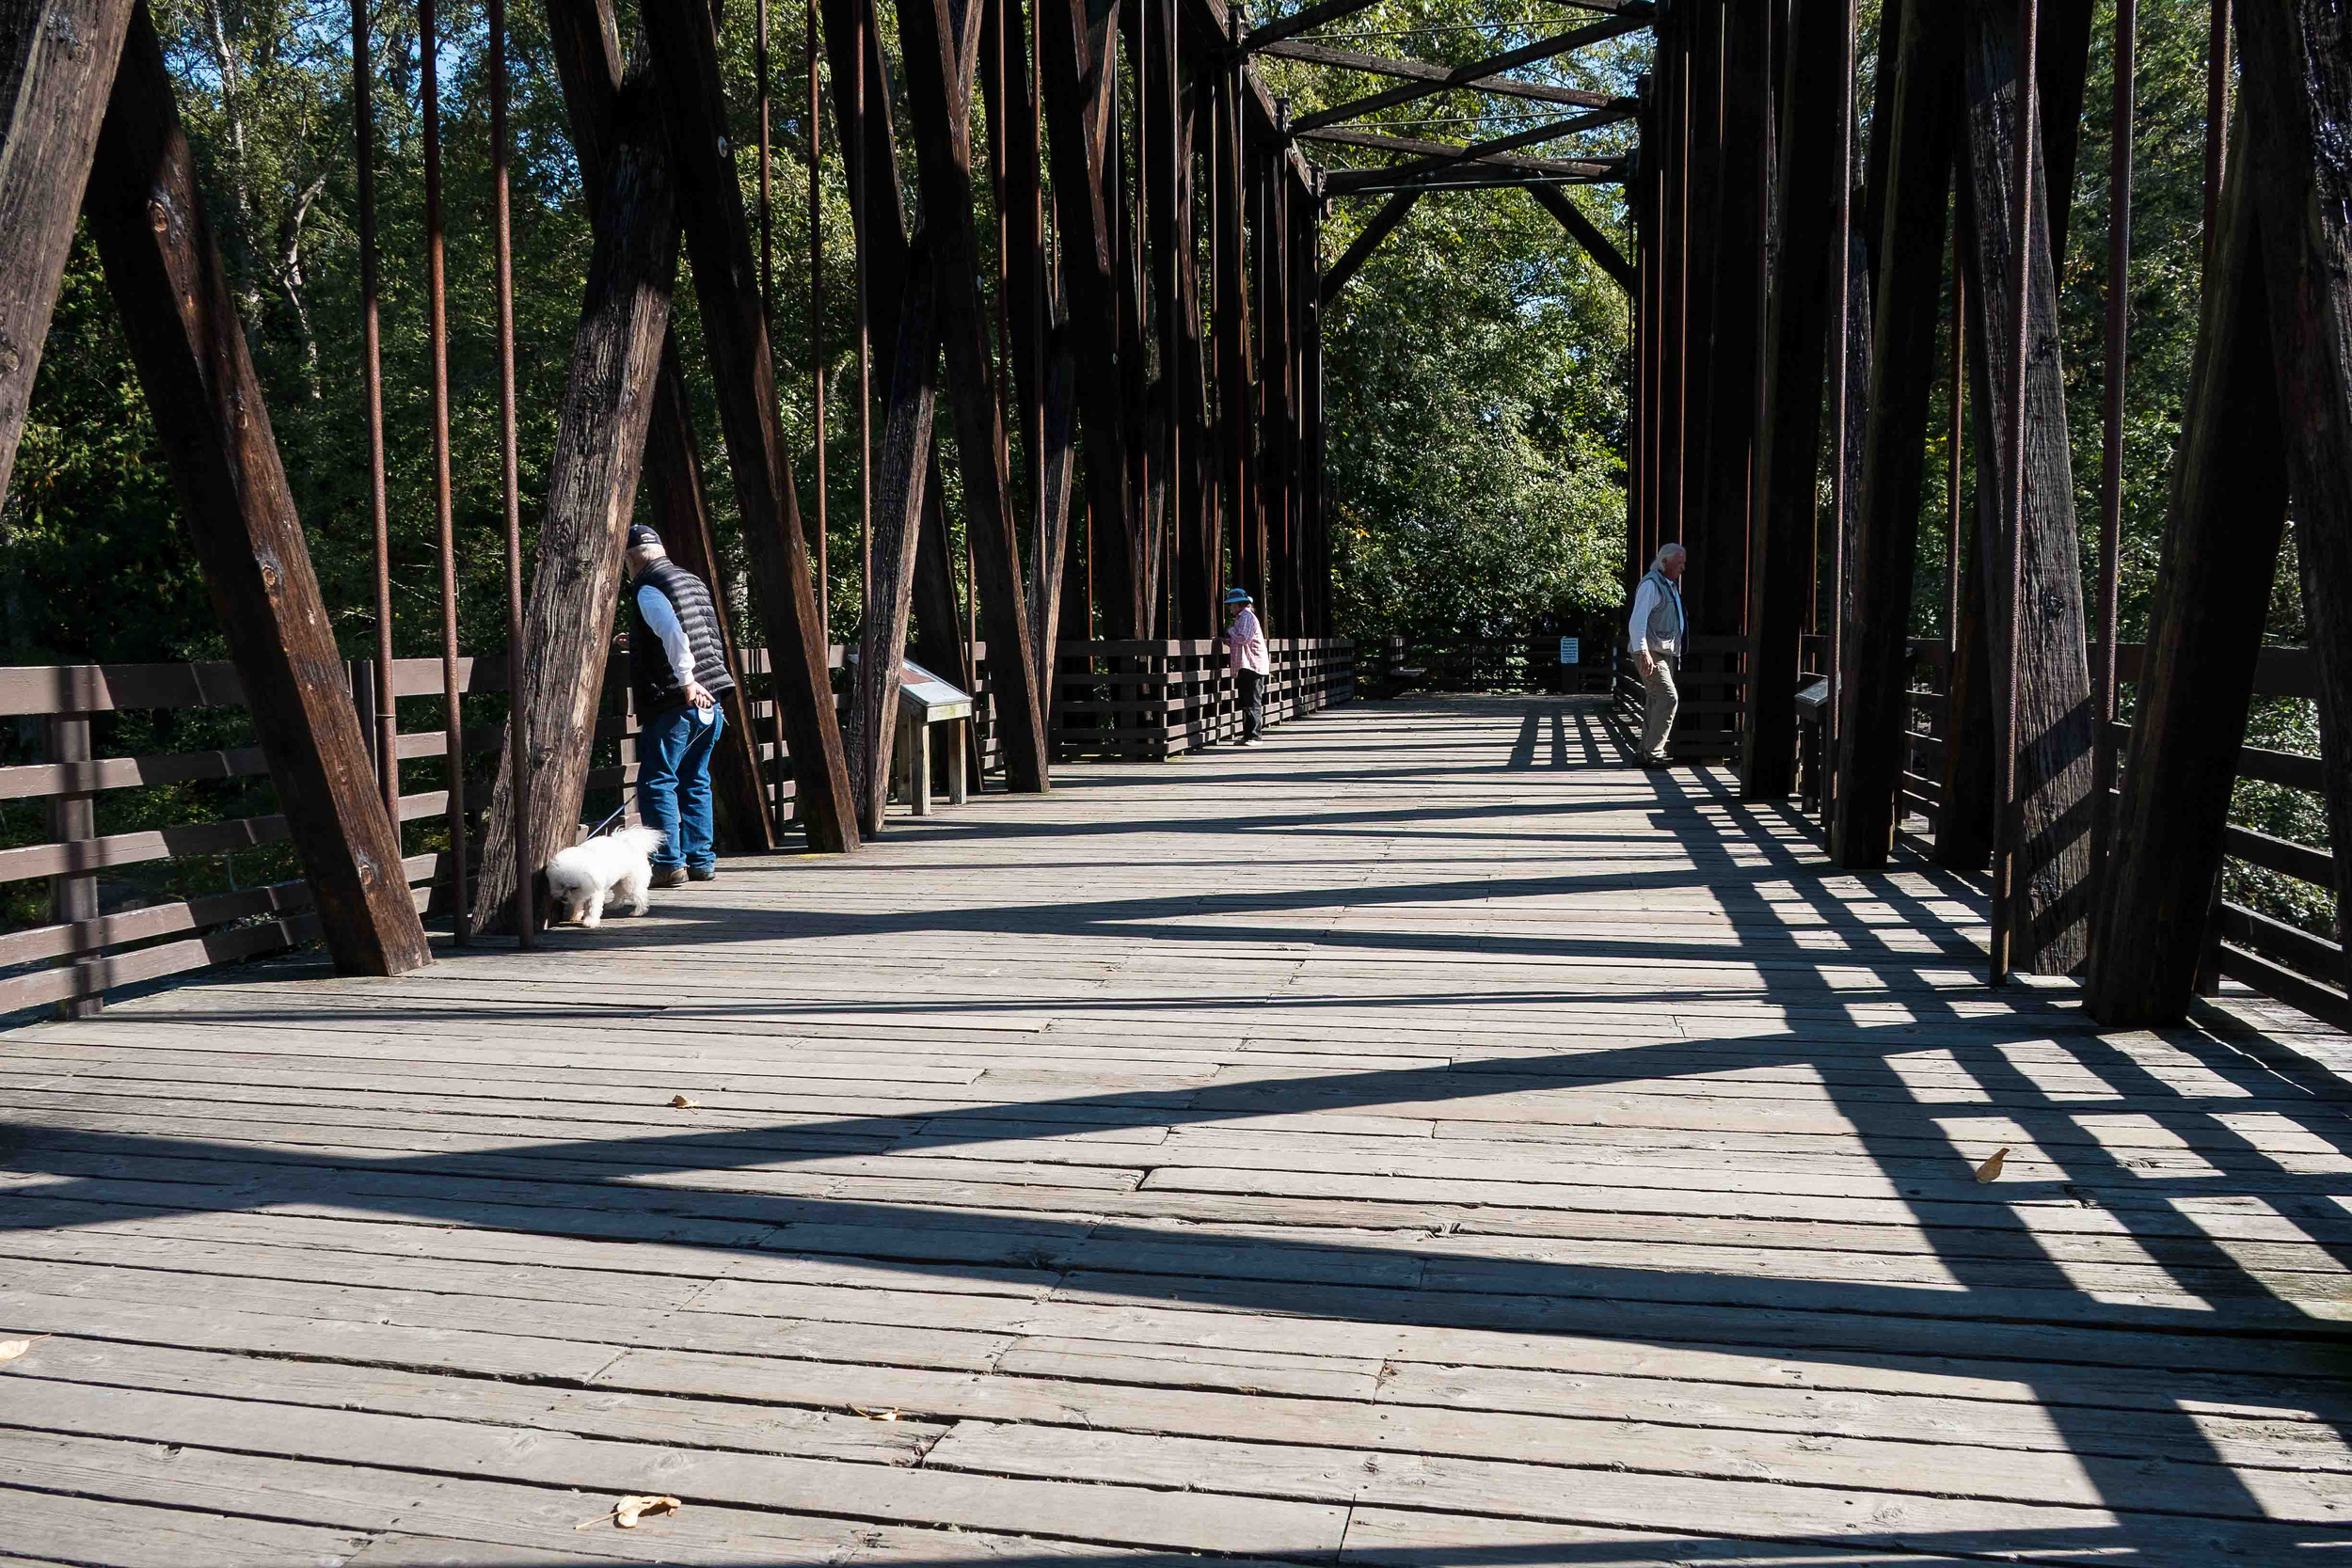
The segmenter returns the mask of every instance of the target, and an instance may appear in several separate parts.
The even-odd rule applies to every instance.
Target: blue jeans
[[[709,869],[715,863],[713,808],[709,771],[716,742],[725,724],[723,710],[713,708],[707,725],[698,710],[690,705],[645,719],[639,736],[638,812],[644,824],[665,833],[665,844],[649,858],[657,869],[671,869],[682,864],[696,870]]]

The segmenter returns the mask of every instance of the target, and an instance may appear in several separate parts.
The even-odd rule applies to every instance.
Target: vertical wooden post
[[[6,495],[103,117],[134,6],[131,0],[23,0],[0,9],[0,496]]]
[[[1035,682],[1002,417],[989,348],[987,314],[979,287],[980,264],[971,160],[970,110],[980,28],[977,7],[959,9],[967,37],[948,14],[947,0],[901,0],[898,8],[926,224],[938,298],[936,318],[960,457],[975,570],[985,575],[986,592],[976,582],[992,654],[992,683],[999,699],[1000,742],[1010,789],[1034,792],[1048,788],[1043,705]]]
[[[2015,688],[2016,818],[2010,829],[2020,854],[2010,908],[2013,967],[2060,974],[2074,970],[2084,956],[2089,848],[2085,833],[2091,780],[2090,689],[2058,341],[2051,226],[2037,210],[2048,182],[2037,176],[2031,193],[2019,192],[2013,166],[2025,129],[2018,117],[2019,36],[2016,8],[2006,0],[1969,0],[1964,55],[1967,111],[1963,163],[1971,190],[1979,312],[1988,374],[1979,378],[1991,428],[2012,429],[2023,373],[2024,457],[1994,442],[1994,495],[2025,498],[2022,531],[1992,509],[1979,510],[1989,532],[1983,549],[1994,651],[2008,647],[2014,626],[2020,673]],[[2026,285],[2025,319],[2019,320],[2012,278],[2022,259]],[[1998,697],[2010,691],[2003,657],[1992,660]],[[2009,586],[2012,563],[2023,569],[2017,599]]]
[[[2352,35],[2341,7],[2323,0],[2277,0],[2246,7],[2238,15],[2247,174],[2255,184],[2271,331],[2309,639],[2319,677],[2322,757],[2339,910],[2351,909],[2352,847],[2352,210],[2344,150],[2352,131]]]
[[[2086,984],[2086,1006],[2105,1025],[2130,1028],[2177,1022],[2186,1015],[2203,957],[2231,799],[2287,510],[2289,469],[2254,198],[2241,144],[2220,212],[2171,493],[2116,832],[2132,852],[2116,857],[2104,878]]]
[[[1819,78],[1836,70],[1846,0],[1795,0],[1781,100],[1776,261],[1767,325],[1769,389],[1760,443],[1759,521],[1752,532],[1748,611],[1754,645],[1742,771],[1743,796],[1755,800],[1784,800],[1793,786],[1797,728],[1795,703],[1817,496],[1836,209],[1836,104],[1835,95],[1819,89]]]
[[[1126,390],[1114,325],[1121,319],[1114,145],[1120,0],[1097,9],[1086,0],[1038,0],[1037,24],[1041,36],[1042,86],[1056,195],[1056,214],[1071,320],[1081,326],[1073,333],[1089,503],[1089,569],[1100,580],[1105,633],[1118,638],[1139,636],[1146,620],[1143,564],[1135,559],[1125,408]]]
[[[371,776],[365,743],[342,685],[338,652],[203,201],[159,41],[142,6],[130,22],[84,204],[179,494],[184,524],[211,589],[295,847],[310,880],[329,950],[343,974],[393,974],[429,962],[430,955],[403,869],[399,841]]]
[[[51,878],[52,920],[72,927],[75,946],[94,945],[99,907],[96,875],[88,871],[72,871]],[[52,838],[68,846],[95,838],[94,796],[87,793],[59,793],[48,800],[48,830]],[[90,722],[87,713],[52,714],[46,719],[47,759],[54,764],[83,764],[91,760]],[[93,988],[58,1001],[56,1014],[63,1020],[96,1017],[103,1006],[103,993]],[[73,966],[95,975],[99,967],[90,959],[76,959]]]
[[[934,287],[935,257],[926,242],[915,246],[902,293],[878,478],[867,588],[850,705],[850,759],[861,831],[869,836],[882,832],[893,768],[892,754],[902,710],[899,693],[930,450],[940,354]]]
[[[644,474],[658,529],[671,556],[704,581],[712,595],[728,668],[738,675],[738,687],[723,699],[727,721],[712,768],[714,800],[723,840],[739,850],[762,851],[774,847],[777,816],[771,810],[757,755],[758,730],[752,719],[750,688],[736,639],[725,572],[721,571],[703,483],[701,455],[673,334],[663,343],[644,458]],[[606,190],[606,165],[623,70],[612,0],[546,0],[547,23],[593,225]]]
[[[1906,651],[1941,309],[1949,176],[1959,105],[1957,17],[1948,6],[1907,5],[1898,47],[1880,53],[1875,143],[1887,147],[1878,207],[1883,212],[1859,516],[1849,566],[1852,625],[1846,644],[1832,850],[1841,867],[1868,868],[1885,864],[1899,818],[1897,800],[1908,750],[1909,660]]]
[[[668,329],[678,240],[674,187],[655,88],[641,75],[625,84],[616,101],[585,297],[561,410],[521,644],[523,667],[514,674],[513,711],[532,716],[536,764],[525,773],[519,797],[511,755],[493,785],[474,917],[484,927],[498,921],[516,891],[511,848],[518,825],[544,855],[572,843],[580,816],[619,586],[625,535],[632,512]]]

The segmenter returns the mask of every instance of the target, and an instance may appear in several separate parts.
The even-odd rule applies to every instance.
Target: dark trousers
[[[1244,721],[1243,739],[1255,739],[1261,736],[1263,727],[1263,687],[1266,676],[1254,671],[1243,670],[1235,673],[1238,697]]]

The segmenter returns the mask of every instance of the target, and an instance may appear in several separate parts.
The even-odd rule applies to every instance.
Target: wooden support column
[[[697,7],[651,7],[644,16],[657,76],[663,87],[679,183],[680,207],[725,438],[771,657],[771,677],[793,762],[798,808],[812,849],[844,852],[857,847],[856,812],[831,689],[829,660],[781,425],[765,309],[735,169],[712,18]]]
[[[342,663],[203,199],[159,40],[143,5],[129,20],[83,204],[180,499],[183,524],[211,592],[290,833],[310,884],[326,943],[341,974],[389,975],[423,965],[431,956],[402,866],[402,843],[376,790],[366,742],[342,680]]]
[[[1218,486],[1221,531],[1233,557],[1232,584],[1258,594],[1263,587],[1251,522],[1254,515],[1249,414],[1252,373],[1245,227],[1246,170],[1242,135],[1242,65],[1236,59],[1226,66],[1218,78],[1211,175],[1212,213],[1211,260],[1214,297],[1212,330],[1217,394]]]
[[[1691,554],[1684,590],[1695,636],[1733,634],[1738,628],[1712,617],[1719,595],[1709,586],[1717,576],[1738,576],[1724,552],[1730,520],[1711,508],[1708,460],[1714,435],[1720,345],[1715,333],[1716,285],[1724,267],[1739,265],[1731,253],[1753,240],[1748,233],[1726,234],[1718,224],[1720,200],[1726,180],[1724,103],[1729,0],[1680,0],[1691,32],[1686,69],[1686,247],[1683,427],[1678,455],[1683,505],[1680,538]],[[1710,723],[1686,700],[1676,728],[1684,734]]]
[[[1115,326],[1120,318],[1113,118],[1117,101],[1117,52],[1120,0],[1037,0],[1042,60],[1041,81],[1056,195],[1055,207],[1074,355],[1089,516],[1089,564],[1108,638],[1133,638],[1147,625],[1142,564],[1134,558],[1135,521],[1129,490],[1125,390]]]
[[[827,58],[836,87],[833,96],[861,268],[866,278],[868,328],[876,342],[896,345],[910,260],[891,107],[895,95],[872,0],[825,0]],[[914,578],[914,652],[919,662],[969,691],[975,681],[955,587],[937,447],[932,443],[921,493],[921,529]],[[858,116],[858,94],[840,84],[853,82],[860,69],[857,45],[866,44],[864,118]],[[970,756],[974,777],[979,776],[977,752]]]
[[[1681,541],[1684,530],[1684,452],[1687,443],[1686,403],[1689,327],[1690,145],[1689,108],[1692,35],[1696,12],[1693,7],[1676,6],[1661,19],[1658,32],[1659,71],[1663,83],[1661,109],[1661,320],[1657,424],[1658,435],[1656,503],[1645,558],[1664,543]]]
[[[1819,86],[1839,67],[1846,0],[1794,0],[1781,91],[1774,277],[1767,315],[1767,378],[1756,521],[1750,537],[1749,613],[1753,648],[1742,767],[1742,796],[1752,800],[1785,800],[1794,787],[1797,726],[1795,702],[1814,545],[1836,216],[1836,96]]]
[[[644,475],[655,521],[671,556],[707,585],[720,624],[725,659],[739,684],[722,699],[728,722],[713,762],[712,784],[721,841],[733,849],[755,852],[772,849],[777,841],[757,755],[758,733],[752,721],[750,692],[737,641],[725,575],[721,572],[702,476],[701,458],[673,332],[664,341],[644,457]],[[612,0],[547,0],[547,21],[593,227],[606,186],[605,163],[623,69]]]
[[[910,617],[939,378],[940,334],[935,309],[935,258],[928,243],[917,242],[905,278],[882,446],[878,455],[872,541],[848,739],[851,776],[858,794],[860,830],[868,836],[882,832],[890,784],[902,668]]]
[[[614,103],[585,297],[560,415],[526,615],[516,710],[530,715],[534,759],[527,785],[528,842],[549,855],[573,842],[580,823],[617,599],[626,533],[631,516],[669,321],[678,244],[675,198],[656,89],[641,75],[625,83]],[[476,930],[512,928],[515,884],[515,783],[510,754],[503,758],[491,798],[473,916]],[[544,911],[549,901],[533,897],[530,908]]]
[[[0,10],[0,498],[6,494],[111,88],[134,7],[131,0],[22,0]]]
[[[2280,0],[2238,8],[2238,44],[2241,64],[2247,173],[2255,185],[2270,325],[2310,643],[2319,676],[2322,754],[2331,843],[2339,847],[2335,871],[2339,910],[2351,909],[2352,855],[2342,851],[2352,843],[2352,183],[2344,150],[2352,132],[2352,31],[2342,7],[2323,0]]]
[[[946,0],[898,0],[898,12],[908,79],[908,105],[915,140],[921,198],[937,299],[938,332],[946,368],[946,389],[957,439],[979,604],[988,640],[999,742],[1010,789],[1036,793],[1048,787],[1044,713],[1031,652],[1002,417],[989,343],[988,315],[979,287],[981,260],[975,219],[970,135],[971,105],[980,31],[977,5],[961,6],[961,32]]]
[[[2233,136],[2229,175],[2215,236],[2182,440],[2177,455],[2117,826],[2119,843],[2131,847],[2110,862],[2091,942],[2085,1006],[2109,1027],[2135,1028],[2179,1022],[2187,1015],[2206,943],[2213,893],[2222,864],[2224,833],[2287,509],[2290,464],[2274,357],[2269,308],[2245,137]]]
[[[1831,848],[1837,864],[1851,869],[1882,866],[1891,852],[1900,782],[1908,754],[1909,622],[1931,394],[1937,373],[1951,166],[1959,113],[1957,14],[1949,6],[1907,5],[1897,48],[1882,51],[1875,142],[1884,142],[1880,238],[1859,515],[1847,564],[1851,619],[1841,647],[1839,748]]]
[[[1977,380],[1992,429],[2006,430],[2012,416],[2020,328],[2010,290],[1994,282],[2013,276],[2017,245],[2027,245],[2025,387],[2023,612],[2017,616],[2017,871],[2012,916],[2014,968],[2047,974],[2070,974],[2085,956],[2091,774],[2090,689],[2061,370],[2050,227],[2040,212],[2047,180],[2036,177],[2031,222],[2012,181],[2018,122],[2016,12],[2001,0],[1967,0],[1964,52],[1966,111],[1963,161],[1974,214],[1975,262],[1986,372]],[[1987,531],[1981,547],[1995,656],[1991,661],[1997,699],[2009,701],[2009,673],[2000,652],[2010,646],[2011,538],[2002,512],[1979,510]],[[2010,495],[2016,470],[2007,441],[1992,442],[1996,496]]]

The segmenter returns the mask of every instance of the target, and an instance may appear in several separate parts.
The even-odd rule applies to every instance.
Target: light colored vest
[[[1678,586],[1654,569],[1645,576],[1658,590],[1645,634],[1652,644],[1672,648],[1672,661],[1678,667],[1687,652],[1687,626]]]

